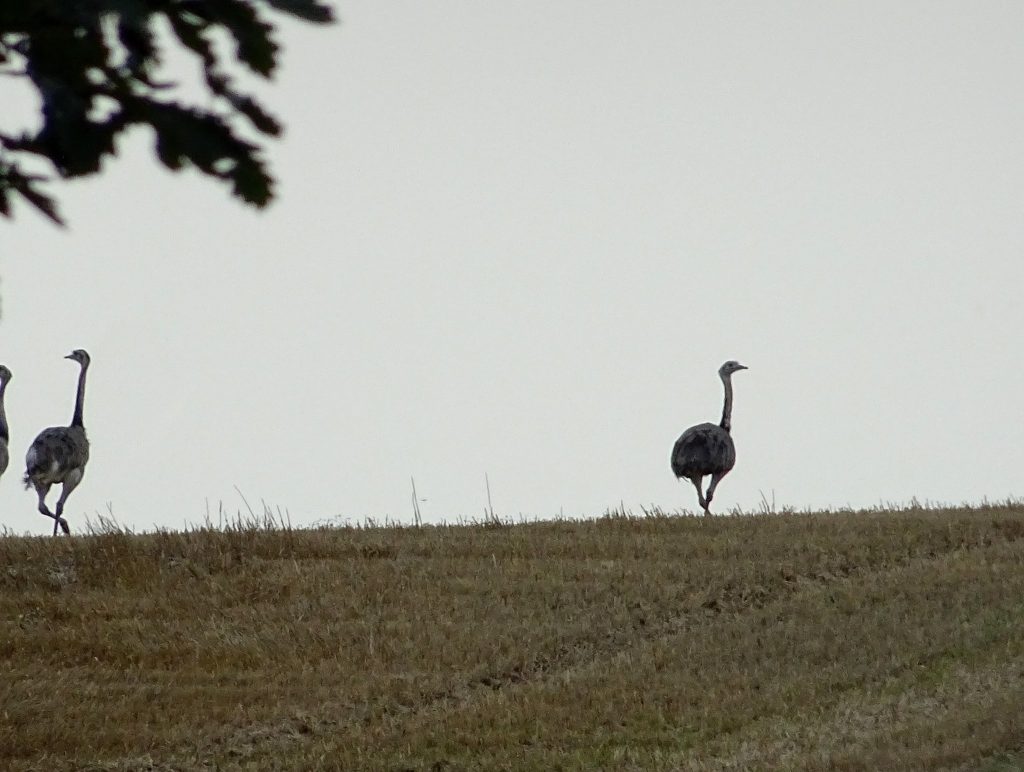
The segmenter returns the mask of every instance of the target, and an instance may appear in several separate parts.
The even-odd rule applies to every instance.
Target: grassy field
[[[16,770],[369,769],[402,770],[527,769],[719,770],[724,769],[975,769],[996,772],[1024,767],[1024,505],[1000,505],[963,509],[699,518],[610,516],[587,522],[298,530],[256,524],[136,536],[110,528],[90,536],[0,539],[0,768]]]

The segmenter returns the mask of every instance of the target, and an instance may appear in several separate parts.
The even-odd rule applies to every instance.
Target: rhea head
[[[0,365],[0,383],[6,383],[11,379],[12,375],[11,371],[5,365]]]
[[[734,360],[728,360],[719,368],[719,375],[723,380],[730,377],[733,373],[741,370],[748,369],[747,367]]]
[[[88,366],[90,362],[90,358],[87,352],[82,349],[77,349],[64,357],[77,362],[84,368]]]

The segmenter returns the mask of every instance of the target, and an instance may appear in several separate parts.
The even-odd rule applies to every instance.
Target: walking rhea
[[[677,478],[690,480],[697,490],[699,503],[706,515],[710,515],[709,508],[715,491],[724,476],[733,468],[736,458],[735,447],[730,433],[733,392],[731,377],[733,373],[747,368],[732,359],[722,365],[718,372],[723,383],[725,395],[722,417],[719,424],[703,423],[687,428],[675,443],[671,458],[671,467]],[[701,489],[703,476],[711,475],[711,480],[705,497]]]
[[[83,422],[83,412],[86,376],[90,361],[88,353],[80,348],[65,357],[78,363],[80,367],[75,406],[72,422],[68,427],[48,427],[38,435],[28,450],[26,458],[26,472],[23,479],[26,488],[33,485],[38,495],[38,512],[55,520],[53,534],[57,535],[58,525],[66,535],[71,531],[62,516],[64,505],[69,495],[82,480],[86,464],[89,458],[89,445]],[[57,483],[62,483],[62,490],[54,513],[47,508],[45,500],[51,486]]]

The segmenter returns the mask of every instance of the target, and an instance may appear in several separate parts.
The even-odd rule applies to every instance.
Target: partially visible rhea
[[[62,516],[65,503],[70,494],[82,480],[89,457],[89,445],[83,421],[83,414],[86,377],[90,361],[88,353],[80,348],[65,357],[78,363],[80,367],[73,418],[69,426],[47,428],[37,436],[28,450],[26,458],[26,470],[23,480],[25,487],[34,487],[38,496],[38,512],[54,520],[53,535],[57,534],[58,525],[65,534],[70,533],[68,524]],[[47,506],[45,500],[51,486],[58,483],[62,484],[62,490],[53,513]]]
[[[0,365],[0,477],[5,472],[9,464],[9,427],[7,421],[5,410],[5,392],[8,384],[12,376],[11,371],[5,365]]]

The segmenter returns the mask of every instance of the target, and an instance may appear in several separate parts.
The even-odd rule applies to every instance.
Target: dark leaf
[[[149,69],[159,63],[159,59],[152,32],[148,25],[149,21],[147,17],[135,14],[119,17],[117,28],[119,40],[128,52],[128,57],[125,65],[132,74],[146,76]]]
[[[183,165],[183,154],[177,137],[171,133],[156,128],[156,138],[155,151],[159,159],[165,167],[173,171],[177,171],[181,169]]]
[[[204,28],[187,19],[177,15],[171,15],[169,19],[176,36],[183,44],[202,58],[206,68],[212,67],[216,60],[210,43],[203,34]]]
[[[260,132],[273,136],[278,136],[282,129],[281,125],[273,116],[268,113],[252,98],[228,90],[224,95],[238,111],[244,114]]]
[[[207,0],[204,4],[204,16],[212,23],[223,26],[235,40],[237,59],[255,72],[266,77],[270,75],[276,65],[276,55],[278,48],[272,39],[273,27],[261,19],[253,8],[243,0]]]
[[[329,23],[334,21],[333,9],[328,5],[312,0],[268,0],[269,4],[276,9],[314,23]]]
[[[62,227],[66,224],[59,215],[56,206],[56,202],[49,196],[33,188],[28,181],[26,184],[18,188],[18,192],[44,215],[57,225]]]
[[[222,74],[211,68],[205,71],[205,80],[212,93],[222,97],[230,88],[228,78]]]
[[[239,164],[230,175],[233,182],[234,194],[259,208],[266,206],[273,197],[272,185],[273,181],[267,172],[262,161],[255,157],[250,157]]]
[[[271,189],[272,181],[263,164],[256,156],[256,146],[236,136],[220,116],[175,104],[154,103],[147,106],[147,121],[157,132],[157,155],[168,168],[178,170],[188,161],[204,173],[233,181],[233,194],[259,207],[267,204],[272,196]]]
[[[21,172],[17,167],[0,163],[0,214],[10,217],[11,212],[9,192],[13,191],[19,193],[49,219],[59,226],[64,226],[64,222],[58,214],[55,201],[49,196],[35,188],[32,184],[44,178],[34,175],[28,175]]]

